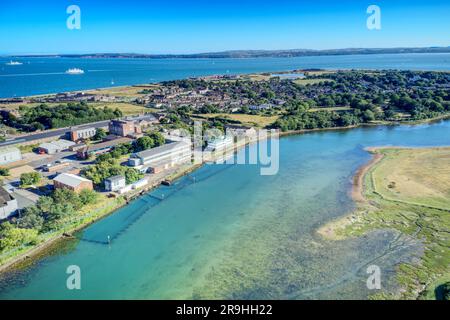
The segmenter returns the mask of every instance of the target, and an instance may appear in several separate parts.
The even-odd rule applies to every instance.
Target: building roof
[[[136,157],[142,158],[146,158],[160,154],[161,154],[175,150],[182,147],[190,147],[190,143],[189,143],[185,141],[177,141],[179,142],[174,142],[162,145],[162,146],[157,147],[146,150],[136,153],[135,154]]]
[[[0,187],[0,206],[2,207],[6,205],[8,201],[10,201],[14,199],[11,194],[6,191],[3,187]]]
[[[111,182],[125,180],[125,177],[121,175],[115,175],[117,176],[113,176],[106,179],[104,180],[107,180]]]
[[[76,144],[77,143],[71,142],[73,141],[64,140],[60,139],[62,140],[58,140],[50,142],[42,143],[42,144],[38,146],[43,149],[58,149],[63,150],[68,148]]]
[[[53,181],[56,181],[60,183],[71,187],[75,187],[79,186],[80,183],[85,182],[91,182],[91,180],[89,180],[80,176],[68,173],[62,173],[53,179]]]
[[[84,148],[83,151],[87,152],[91,152],[115,146],[116,145],[123,143],[126,143],[132,141],[132,139],[124,137],[125,138],[121,138],[108,141],[96,144],[90,145]]]
[[[20,149],[16,148],[18,147],[13,147],[9,146],[8,147],[4,147],[0,148],[0,154],[2,154],[14,152],[20,152]]]

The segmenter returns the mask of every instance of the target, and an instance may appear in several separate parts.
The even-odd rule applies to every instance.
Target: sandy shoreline
[[[375,151],[380,149],[378,148],[370,147],[365,149],[372,154],[371,160],[367,163],[360,167],[356,173],[353,178],[353,184],[352,189],[350,193],[352,199],[357,203],[361,203],[366,201],[366,198],[364,196],[364,179],[368,171],[379,162],[383,159],[384,155]]]
[[[384,155],[375,151],[385,148],[383,147],[370,147],[365,149],[367,151],[372,155],[371,159],[357,170],[352,180],[352,187],[349,193],[353,201],[359,206],[367,202],[364,196],[364,181],[365,177],[369,171],[383,159]],[[355,211],[354,211],[329,222],[317,229],[317,233],[326,239],[331,240],[338,240],[342,238],[337,235],[336,231],[355,222],[359,218]]]

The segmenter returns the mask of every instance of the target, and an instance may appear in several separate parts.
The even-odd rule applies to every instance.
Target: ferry
[[[72,68],[70,69],[69,69],[64,73],[69,74],[84,74],[84,70],[77,68]]]
[[[6,65],[14,66],[15,65],[22,65],[23,63],[16,61],[12,61],[11,59],[11,61],[6,63]]]

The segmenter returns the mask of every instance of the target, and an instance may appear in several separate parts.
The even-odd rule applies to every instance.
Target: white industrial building
[[[166,144],[162,146],[136,153],[128,160],[130,166],[137,167],[137,169],[145,168],[145,171],[148,171],[152,173],[156,173],[164,170],[178,164],[187,162],[191,160],[192,153],[191,148],[191,143],[186,141],[179,141]]]
[[[76,143],[71,141],[60,139],[62,140],[58,140],[50,142],[42,143],[39,147],[39,152],[41,153],[54,154],[67,150],[71,147],[75,145],[76,145]]]
[[[117,176],[113,176],[106,179],[105,178],[104,184],[105,190],[114,192],[119,190],[125,187],[126,185],[126,179],[124,176],[118,175]]]
[[[21,152],[18,148],[14,147],[3,147],[5,148],[0,148],[0,165],[2,165],[17,161],[22,160],[22,157]]]

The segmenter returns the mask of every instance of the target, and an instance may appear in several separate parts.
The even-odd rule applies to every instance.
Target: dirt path
[[[359,169],[353,178],[353,186],[351,191],[351,195],[352,199],[356,202],[365,202],[366,200],[364,196],[364,180],[365,176],[370,169],[379,162],[383,159],[384,155],[380,153],[375,152],[376,148],[369,148],[366,150],[372,153],[372,159],[368,163],[359,168]]]

